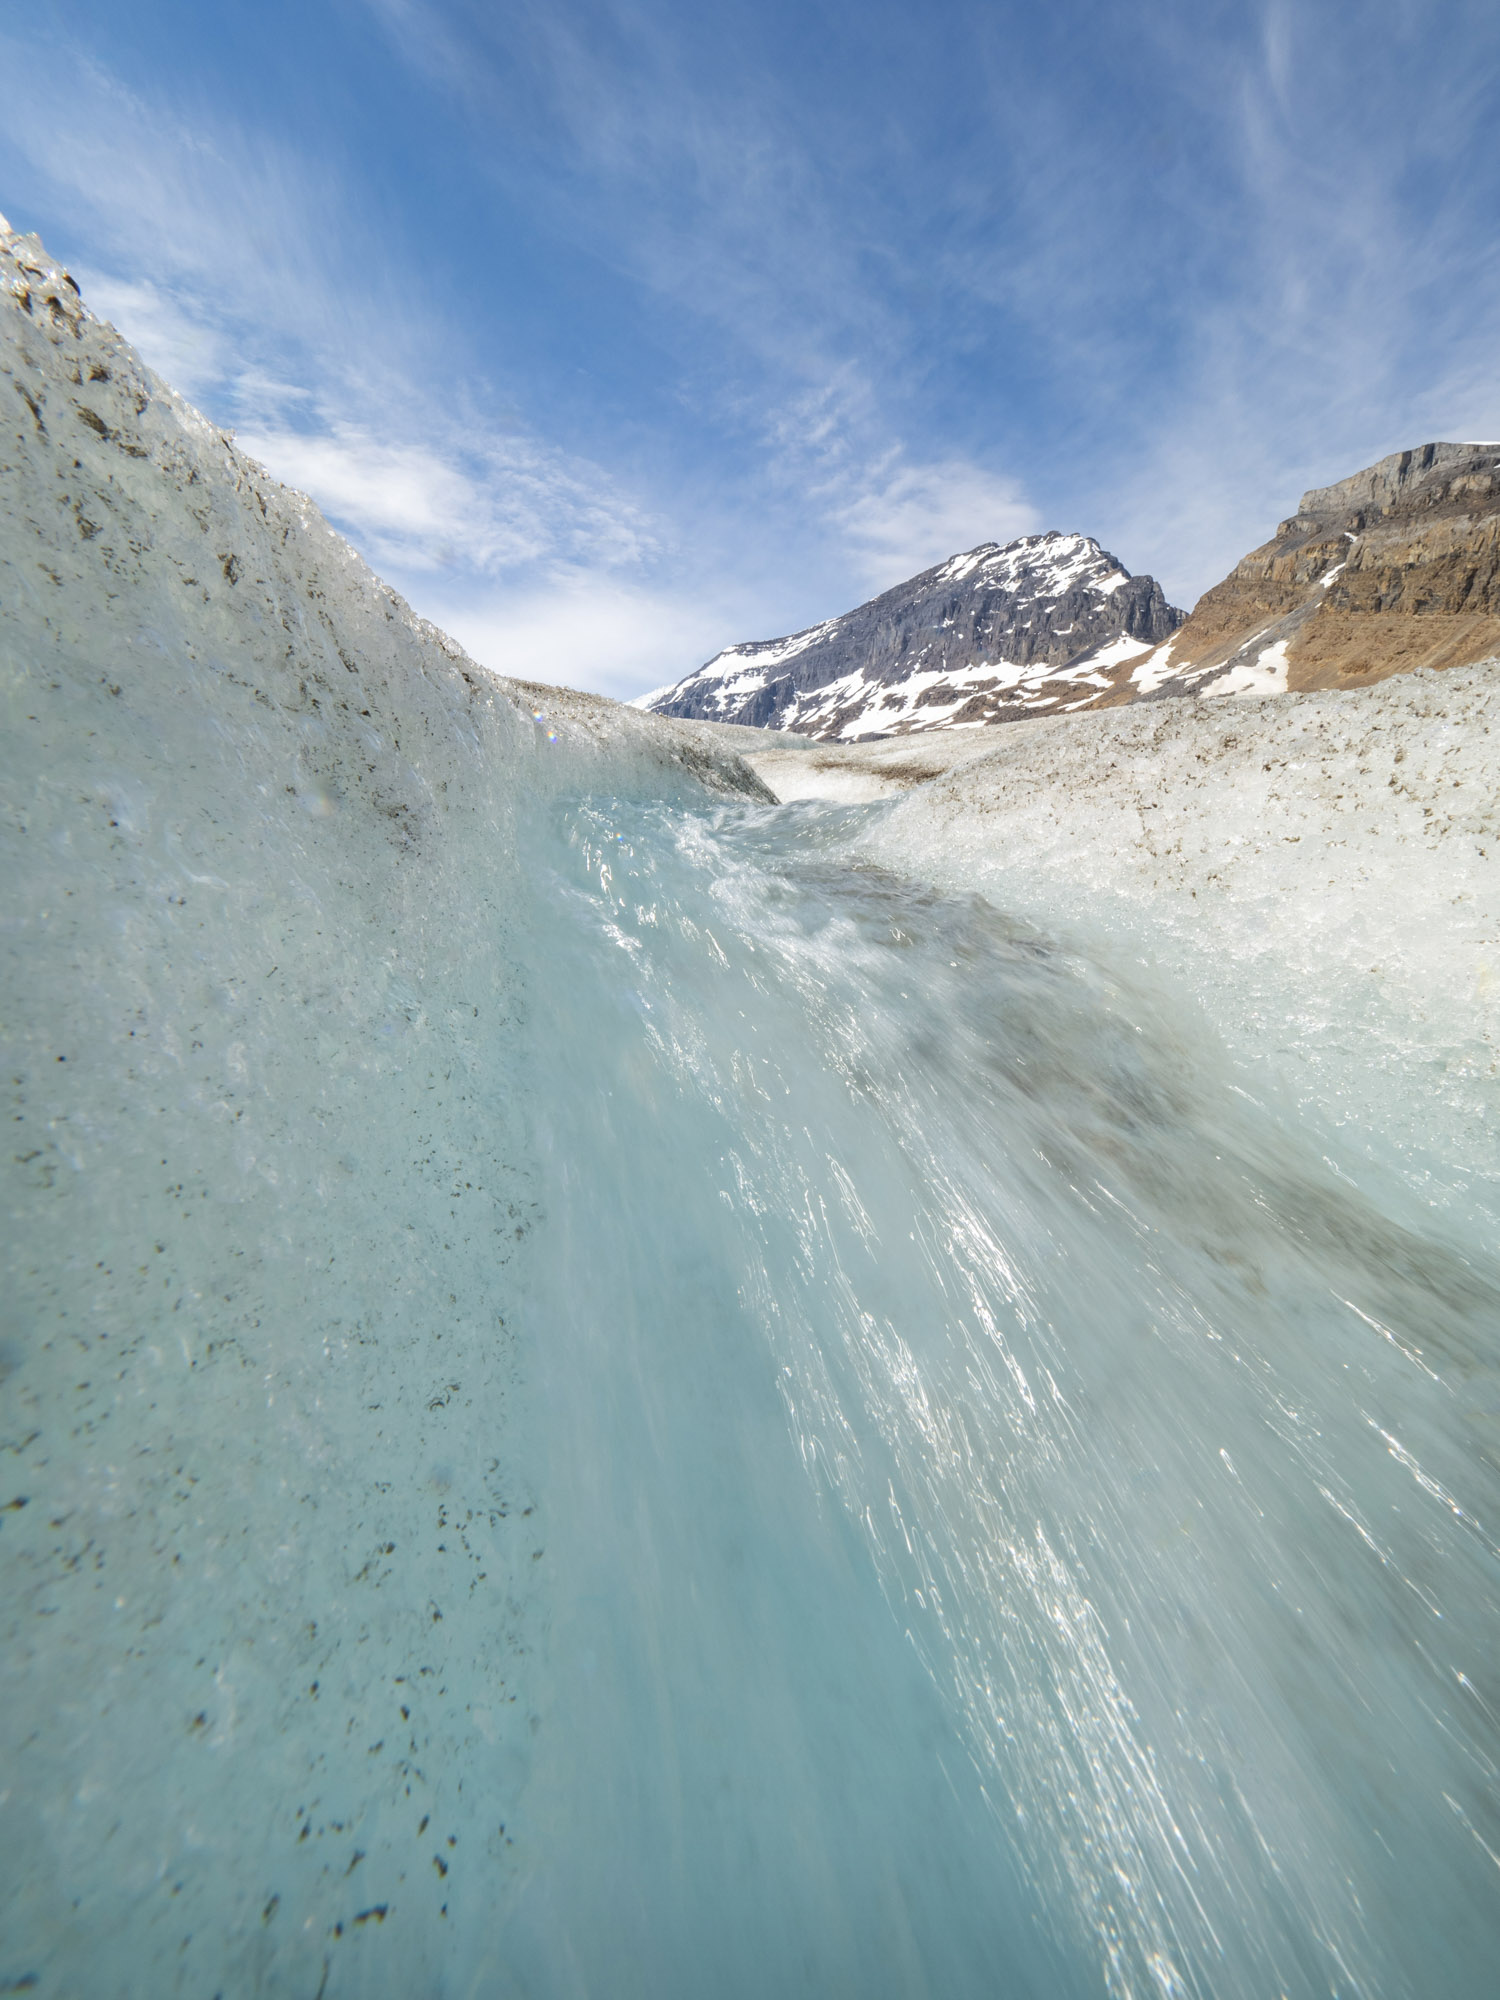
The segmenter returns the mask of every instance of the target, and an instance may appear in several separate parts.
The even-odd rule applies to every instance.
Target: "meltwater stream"
[[[529,1859],[475,1989],[622,1996],[1189,1995],[1222,2000],[1491,1995],[1500,1944],[1500,1270],[1390,1178],[1372,1194],[1325,1158],[1327,1140],[1246,1094],[1243,1075],[1184,1010],[974,899],[943,899],[846,861],[845,834],[867,809],[722,807],[709,812],[593,800],[528,835],[540,968],[532,1062],[544,1203],[529,1312],[548,1603],[533,1765],[515,1827]]]

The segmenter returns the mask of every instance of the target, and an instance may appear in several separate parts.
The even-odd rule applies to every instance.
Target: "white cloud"
[[[603,570],[644,566],[657,554],[658,539],[644,512],[613,490],[602,471],[526,440],[483,438],[464,451],[451,441],[404,443],[337,420],[320,432],[285,429],[240,431],[236,442],[283,482],[308,493],[328,515],[351,530],[375,562],[419,571],[464,568],[483,575],[572,558],[587,558]]]
[[[161,378],[190,400],[208,396],[230,373],[233,354],[223,330],[148,279],[131,279],[80,264],[73,270],[92,312],[110,321]]]
[[[555,577],[541,587],[438,603],[431,615],[484,666],[508,676],[597,690],[622,700],[677,680],[743,634],[752,615],[742,598],[727,593],[719,600],[635,585],[627,581],[578,573]]]
[[[855,549],[866,580],[872,589],[884,589],[948,556],[984,541],[1006,542],[1035,528],[1037,516],[1017,482],[966,461],[953,459],[929,464],[893,463],[881,469],[867,488],[842,506],[839,520]]]
[[[521,534],[499,544],[476,514],[474,483],[426,447],[383,443],[343,425],[329,434],[240,431],[236,443],[284,483],[308,493],[327,514],[354,528],[374,554],[386,553],[417,567],[451,565],[463,553],[480,561],[534,559],[541,551],[541,537]]]

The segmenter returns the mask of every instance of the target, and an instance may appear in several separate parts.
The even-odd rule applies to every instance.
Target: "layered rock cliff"
[[[1367,686],[1394,673],[1467,664],[1500,651],[1500,445],[1436,442],[1389,456],[1344,480],[1304,494],[1296,513],[1202,598],[1180,631],[1151,656],[1135,661],[1102,706],[1155,694],[1233,694]]]

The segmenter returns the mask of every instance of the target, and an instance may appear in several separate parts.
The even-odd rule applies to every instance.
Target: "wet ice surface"
[[[1063,923],[1161,969],[1200,1004],[1238,1059],[1262,1058],[1281,1086],[1356,1149],[1366,1128],[1400,1153],[1403,1173],[1432,1197],[1487,1201],[1493,1230],[1500,1230],[1500,1151],[1494,1099],[1500,1072],[1500,661],[1445,672],[1403,675],[1356,695],[1326,693],[1224,705],[1174,700],[992,732],[985,752],[947,748],[948,774],[916,788],[854,837],[863,856],[954,889],[981,889],[998,905],[1045,926]],[[900,744],[821,754],[834,770],[803,769],[803,785],[898,779],[908,758],[918,773],[944,762],[944,745],[931,738],[904,755]]]
[[[595,803],[569,815],[566,853],[532,849],[559,953],[544,1041],[541,1140],[549,1197],[537,1362],[548,1447],[551,1687],[523,1817],[535,1862],[501,1945],[535,1991],[1478,1995],[1490,1989],[1496,1940],[1498,1277],[1482,1237],[1440,1232],[1393,1175],[1360,1185],[1325,1160],[1329,1139],[1252,1100],[1204,1027],[973,899],[938,898],[845,858],[860,813],[825,807],[686,816]]]
[[[1217,1040],[1180,992],[979,897],[930,891],[864,860],[891,809],[562,798],[529,780],[503,820],[481,805],[455,847],[370,843],[353,804],[265,806],[250,864],[223,750],[173,724],[178,793],[151,790],[154,751],[108,706],[110,766],[145,773],[134,796],[106,784],[87,730],[51,753],[72,782],[26,808],[58,862],[28,929],[30,963],[60,1000],[34,1026],[22,1123],[49,1109],[15,1295],[37,1329],[6,1352],[26,1508],[4,1518],[23,1642],[8,1658],[9,1964],[44,1992],[568,1995],[1481,1996],[1495,1953],[1500,1285],[1481,1213],[1425,1208],[1370,1133],[1355,1158]],[[104,945],[50,915],[63,889],[106,914]]]
[[[540,1497],[530,1478],[519,1276],[541,1196],[525,1119],[530,942],[512,821],[608,771],[611,788],[697,798],[736,780],[694,740],[596,700],[494,682],[375,578],[303,497],[281,487],[151,375],[37,244],[0,229],[0,645],[0,973],[8,1116],[0,1300],[0,1990],[75,1997],[495,1991],[494,1915],[519,1871],[511,1820],[535,1738],[530,1676],[546,1570],[532,1559]]]
[[[4,930],[9,1128],[0,1522],[5,1640],[0,1661],[0,1839],[6,1855],[0,1977],[49,1995],[315,1993],[326,1972],[347,1990],[419,1992],[442,1924],[482,1925],[506,1861],[499,1825],[530,1750],[524,1687],[529,1487],[509,1417],[516,1388],[513,1260],[537,1206],[511,1073],[523,995],[506,818],[472,744],[451,740],[440,786],[398,758],[370,675],[352,756],[308,702],[291,718],[217,678],[113,639],[103,679],[66,650],[5,656],[6,844],[14,859]],[[367,805],[371,774],[404,808],[396,818]]]

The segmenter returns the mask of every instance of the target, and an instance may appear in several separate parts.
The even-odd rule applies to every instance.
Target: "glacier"
[[[0,1989],[51,1994],[559,1995],[1464,1996],[1488,1995],[1500,1936],[1500,1265],[1494,1245],[1493,669],[1345,695],[1237,704],[1232,726],[1187,703],[1024,725],[882,790],[910,742],[790,784],[759,738],[487,675],[383,587],[321,518],[152,377],[31,238],[5,233],[0,656],[6,703],[4,992],[14,1142],[7,1168]]]

